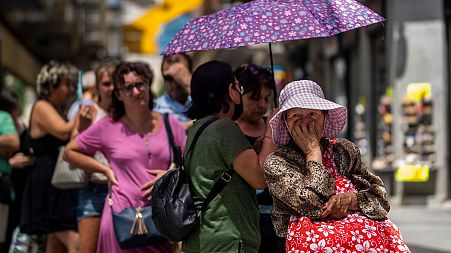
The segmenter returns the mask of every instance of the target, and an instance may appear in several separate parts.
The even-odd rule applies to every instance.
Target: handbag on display
[[[73,189],[80,188],[86,186],[88,181],[87,177],[87,173],[83,170],[72,166],[67,162],[62,159],[62,155],[64,151],[64,146],[61,146],[59,152],[59,153],[52,178],[51,183],[54,187],[61,189]]]
[[[112,207],[113,203],[110,190],[109,199],[108,199],[111,210],[115,235],[121,249],[129,249],[143,247],[165,240],[157,230],[152,220],[152,207],[149,205],[141,207],[131,207],[123,209],[121,212],[115,213]]]
[[[206,210],[208,205],[222,190],[231,179],[234,169],[224,172],[214,185],[212,189],[209,193],[200,210],[197,210],[193,200],[193,196],[194,192],[191,188],[188,177],[183,167],[183,160],[180,147],[176,146],[170,141],[173,151],[175,168],[171,168],[167,173],[157,180],[152,191],[152,203],[153,211],[152,218],[159,232],[166,238],[171,241],[181,241],[190,235],[198,223],[198,218],[202,212]],[[212,118],[203,124],[196,133],[187,153],[187,158],[195,146],[200,135],[207,126],[219,118]]]

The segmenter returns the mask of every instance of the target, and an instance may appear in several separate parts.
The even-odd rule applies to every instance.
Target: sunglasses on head
[[[270,76],[271,76],[271,71],[267,68],[263,68],[257,65],[253,64],[250,64],[245,67],[244,68],[239,75],[239,77],[242,77],[246,75],[251,77]]]

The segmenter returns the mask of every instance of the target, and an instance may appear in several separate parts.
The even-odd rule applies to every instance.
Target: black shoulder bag
[[[193,199],[194,192],[190,186],[188,177],[181,163],[175,168],[171,169],[155,183],[152,193],[152,210],[153,208],[152,218],[157,229],[164,237],[171,241],[181,241],[187,237],[197,225],[200,214],[206,210],[208,205],[222,190],[231,179],[233,169],[223,173],[214,185],[212,189],[207,196],[200,210],[196,209]],[[191,154],[200,135],[206,127],[218,119],[216,117],[209,120],[202,125],[196,133],[187,153],[187,157]],[[179,158],[175,158],[174,161],[182,161],[181,152],[178,152]],[[178,149],[180,151],[180,147],[176,147],[172,150]]]

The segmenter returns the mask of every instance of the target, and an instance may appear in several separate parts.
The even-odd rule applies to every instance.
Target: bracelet
[[[272,140],[272,137],[267,135],[264,135],[264,138],[268,138]]]

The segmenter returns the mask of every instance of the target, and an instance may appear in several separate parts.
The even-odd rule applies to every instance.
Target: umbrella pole
[[[278,107],[277,100],[278,100],[278,96],[276,86],[274,70],[274,67],[272,53],[272,45],[270,41],[269,45],[269,49],[270,59],[271,70],[273,81],[273,90],[274,106],[277,107]]]

